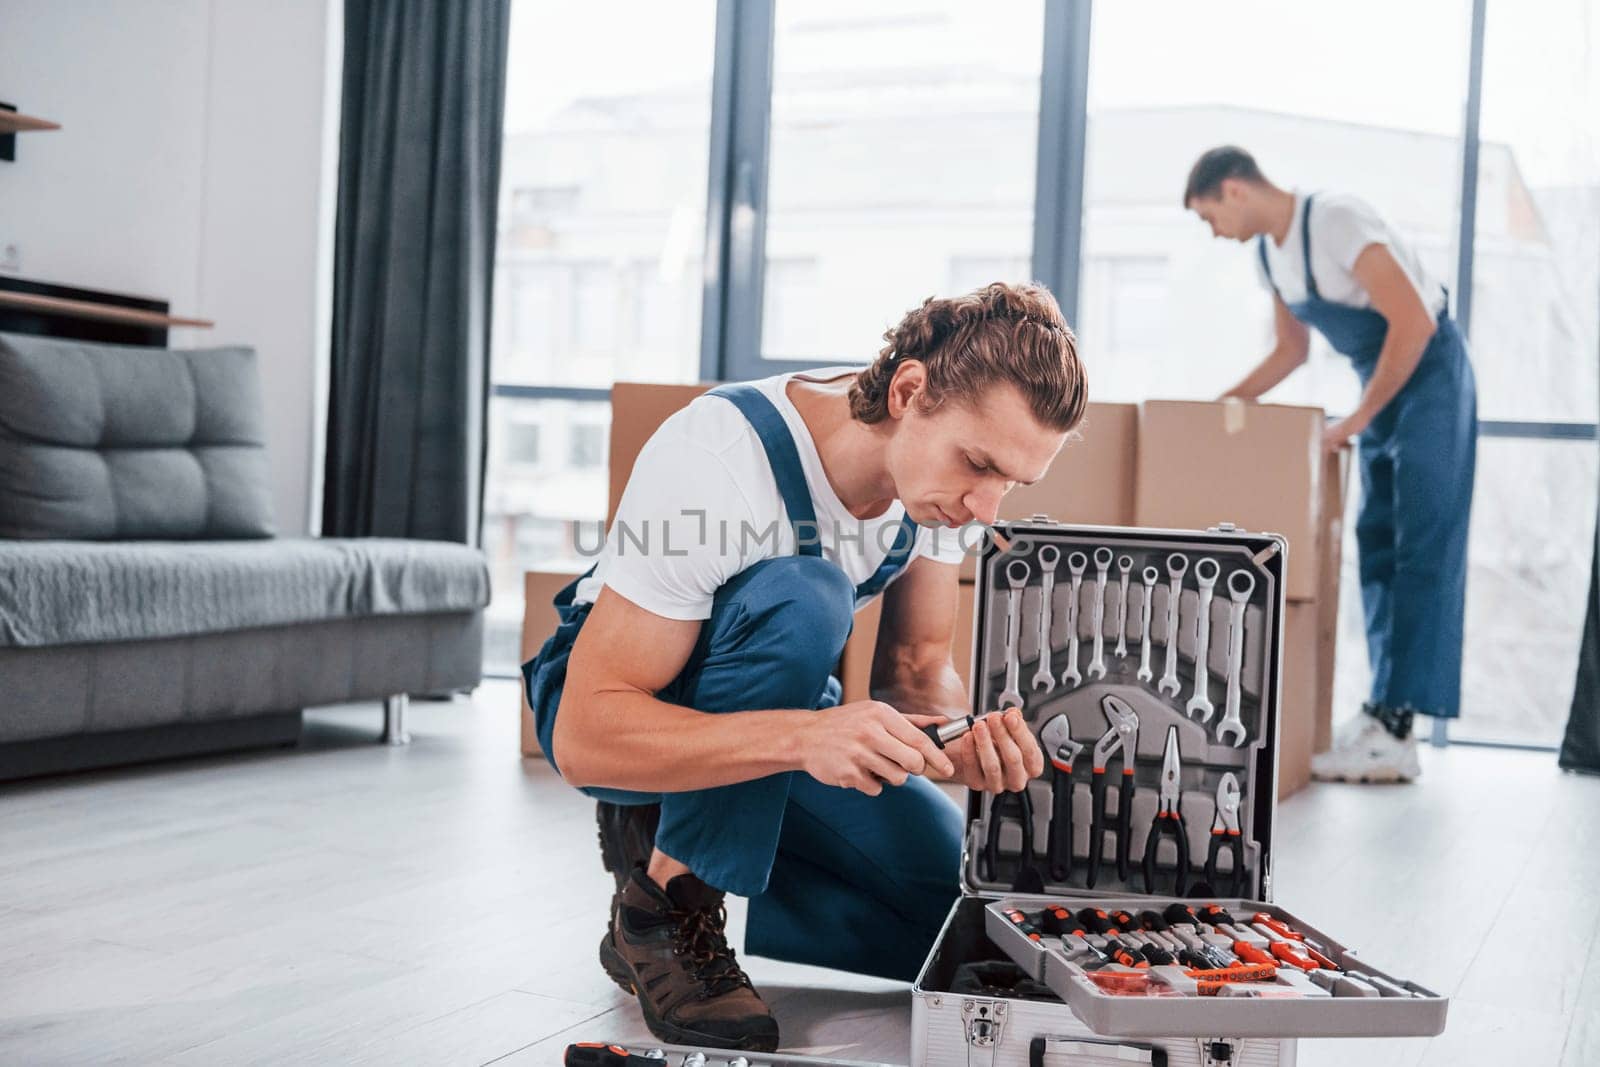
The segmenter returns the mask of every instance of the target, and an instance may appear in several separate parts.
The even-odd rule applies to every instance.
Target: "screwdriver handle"
[[[1275,964],[1277,958],[1257,947],[1243,941],[1235,941],[1233,945],[1233,951],[1241,959],[1251,963],[1267,965]]]
[[[1286,963],[1303,971],[1320,970],[1319,964],[1300,951],[1294,943],[1286,940],[1273,941],[1269,947],[1271,954]]]
[[[620,1046],[594,1042],[572,1043],[566,1048],[563,1060],[564,1067],[647,1067],[662,1067],[660,1061],[633,1054]]]
[[[1252,921],[1262,926],[1266,926],[1280,936],[1289,940],[1300,942],[1305,940],[1304,936],[1280,920],[1265,912],[1257,912],[1252,917]]]

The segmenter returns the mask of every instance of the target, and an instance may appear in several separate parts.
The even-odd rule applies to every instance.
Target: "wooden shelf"
[[[57,130],[61,128],[59,124],[51,121],[11,111],[0,109],[0,135],[24,132]]]
[[[211,320],[177,317],[154,312],[91,302],[16,292],[0,291],[0,306],[4,306],[73,317],[156,327],[212,328],[215,324]]]

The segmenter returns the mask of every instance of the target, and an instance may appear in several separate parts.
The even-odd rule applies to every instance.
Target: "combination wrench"
[[[1127,657],[1126,630],[1129,585],[1133,563],[1131,556],[1123,555],[1116,560],[1119,576],[1120,597],[1117,614],[1117,642],[1114,653],[1119,659]]]
[[[1152,613],[1153,590],[1160,574],[1154,566],[1146,566],[1143,571],[1141,577],[1144,590],[1144,596],[1141,611],[1140,666],[1137,673],[1137,680],[1148,684],[1154,677],[1151,666],[1150,629]]]
[[[1086,672],[1089,679],[1102,678],[1107,674],[1104,656],[1104,615],[1106,582],[1113,555],[1111,549],[1103,546],[1094,550],[1092,558],[1096,568],[1094,606],[1092,616],[1092,656]]]
[[[1192,717],[1198,712],[1202,723],[1208,722],[1215,710],[1208,694],[1209,670],[1209,646],[1211,626],[1210,612],[1215,584],[1220,574],[1220,567],[1214,558],[1206,557],[1195,563],[1195,575],[1199,590],[1194,667],[1194,690],[1185,712]]]
[[[1054,688],[1056,683],[1051,664],[1052,652],[1050,637],[1052,618],[1055,572],[1060,556],[1060,550],[1054,545],[1044,545],[1039,550],[1038,561],[1042,576],[1042,598],[1038,620],[1038,634],[1039,660],[1038,667],[1031,680],[1031,688],[1035,691],[1043,690],[1047,692]]]
[[[1180,617],[1179,611],[1183,580],[1188,568],[1188,558],[1180,553],[1172,553],[1166,558],[1169,577],[1169,597],[1166,615],[1166,656],[1164,673],[1157,687],[1161,694],[1176,697],[1181,691],[1181,685],[1178,679],[1178,629]]]
[[[1022,591],[1030,574],[1030,569],[1025,560],[1015,559],[1006,566],[1005,574],[1009,585],[1005,645],[1005,688],[999,696],[999,711],[1012,707],[1023,708],[1024,702],[1019,687],[1020,662],[1019,655],[1019,641]]]
[[[1230,600],[1227,688],[1224,717],[1218,727],[1217,739],[1236,748],[1241,746],[1247,737],[1241,718],[1241,692],[1240,677],[1243,657],[1245,613],[1247,604],[1255,585],[1254,576],[1247,570],[1240,569],[1232,572],[1227,583]],[[1236,739],[1230,740],[1230,733]]]
[[[1078,625],[1081,582],[1087,566],[1087,557],[1081,552],[1075,551],[1068,556],[1067,561],[1070,578],[1070,593],[1066,618],[1068,641],[1066,652],[1069,663],[1061,678],[1062,684],[1075,688],[1082,680],[1078,665],[1078,652],[1079,648]]]

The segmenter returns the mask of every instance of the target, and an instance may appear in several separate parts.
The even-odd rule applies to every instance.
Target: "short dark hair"
[[[1230,144],[1210,149],[1201,155],[1190,171],[1185,188],[1183,205],[1186,209],[1195,199],[1218,196],[1222,181],[1232,178],[1261,183],[1266,181],[1254,158],[1244,149]]]

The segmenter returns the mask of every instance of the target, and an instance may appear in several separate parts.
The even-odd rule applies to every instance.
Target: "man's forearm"
[[[871,697],[888,704],[905,714],[933,715],[954,718],[970,713],[968,693],[949,657],[945,656],[936,659],[899,661],[881,678],[874,678],[871,687]]]
[[[600,692],[577,696],[569,691],[558,712],[554,736],[555,760],[569,784],[651,792],[679,792],[708,789],[800,769],[798,736],[814,718],[812,710],[786,709],[710,713],[671,704],[644,693],[628,691]]]
[[[1355,413],[1364,426],[1376,417],[1403,388],[1415,371],[1434,332],[1434,325],[1430,322],[1399,329],[1391,327],[1386,335],[1373,375],[1364,391]]]
[[[1281,344],[1276,347],[1238,383],[1226,392],[1223,396],[1254,400],[1264,394],[1282,381],[1299,366],[1300,362],[1288,348]]]

